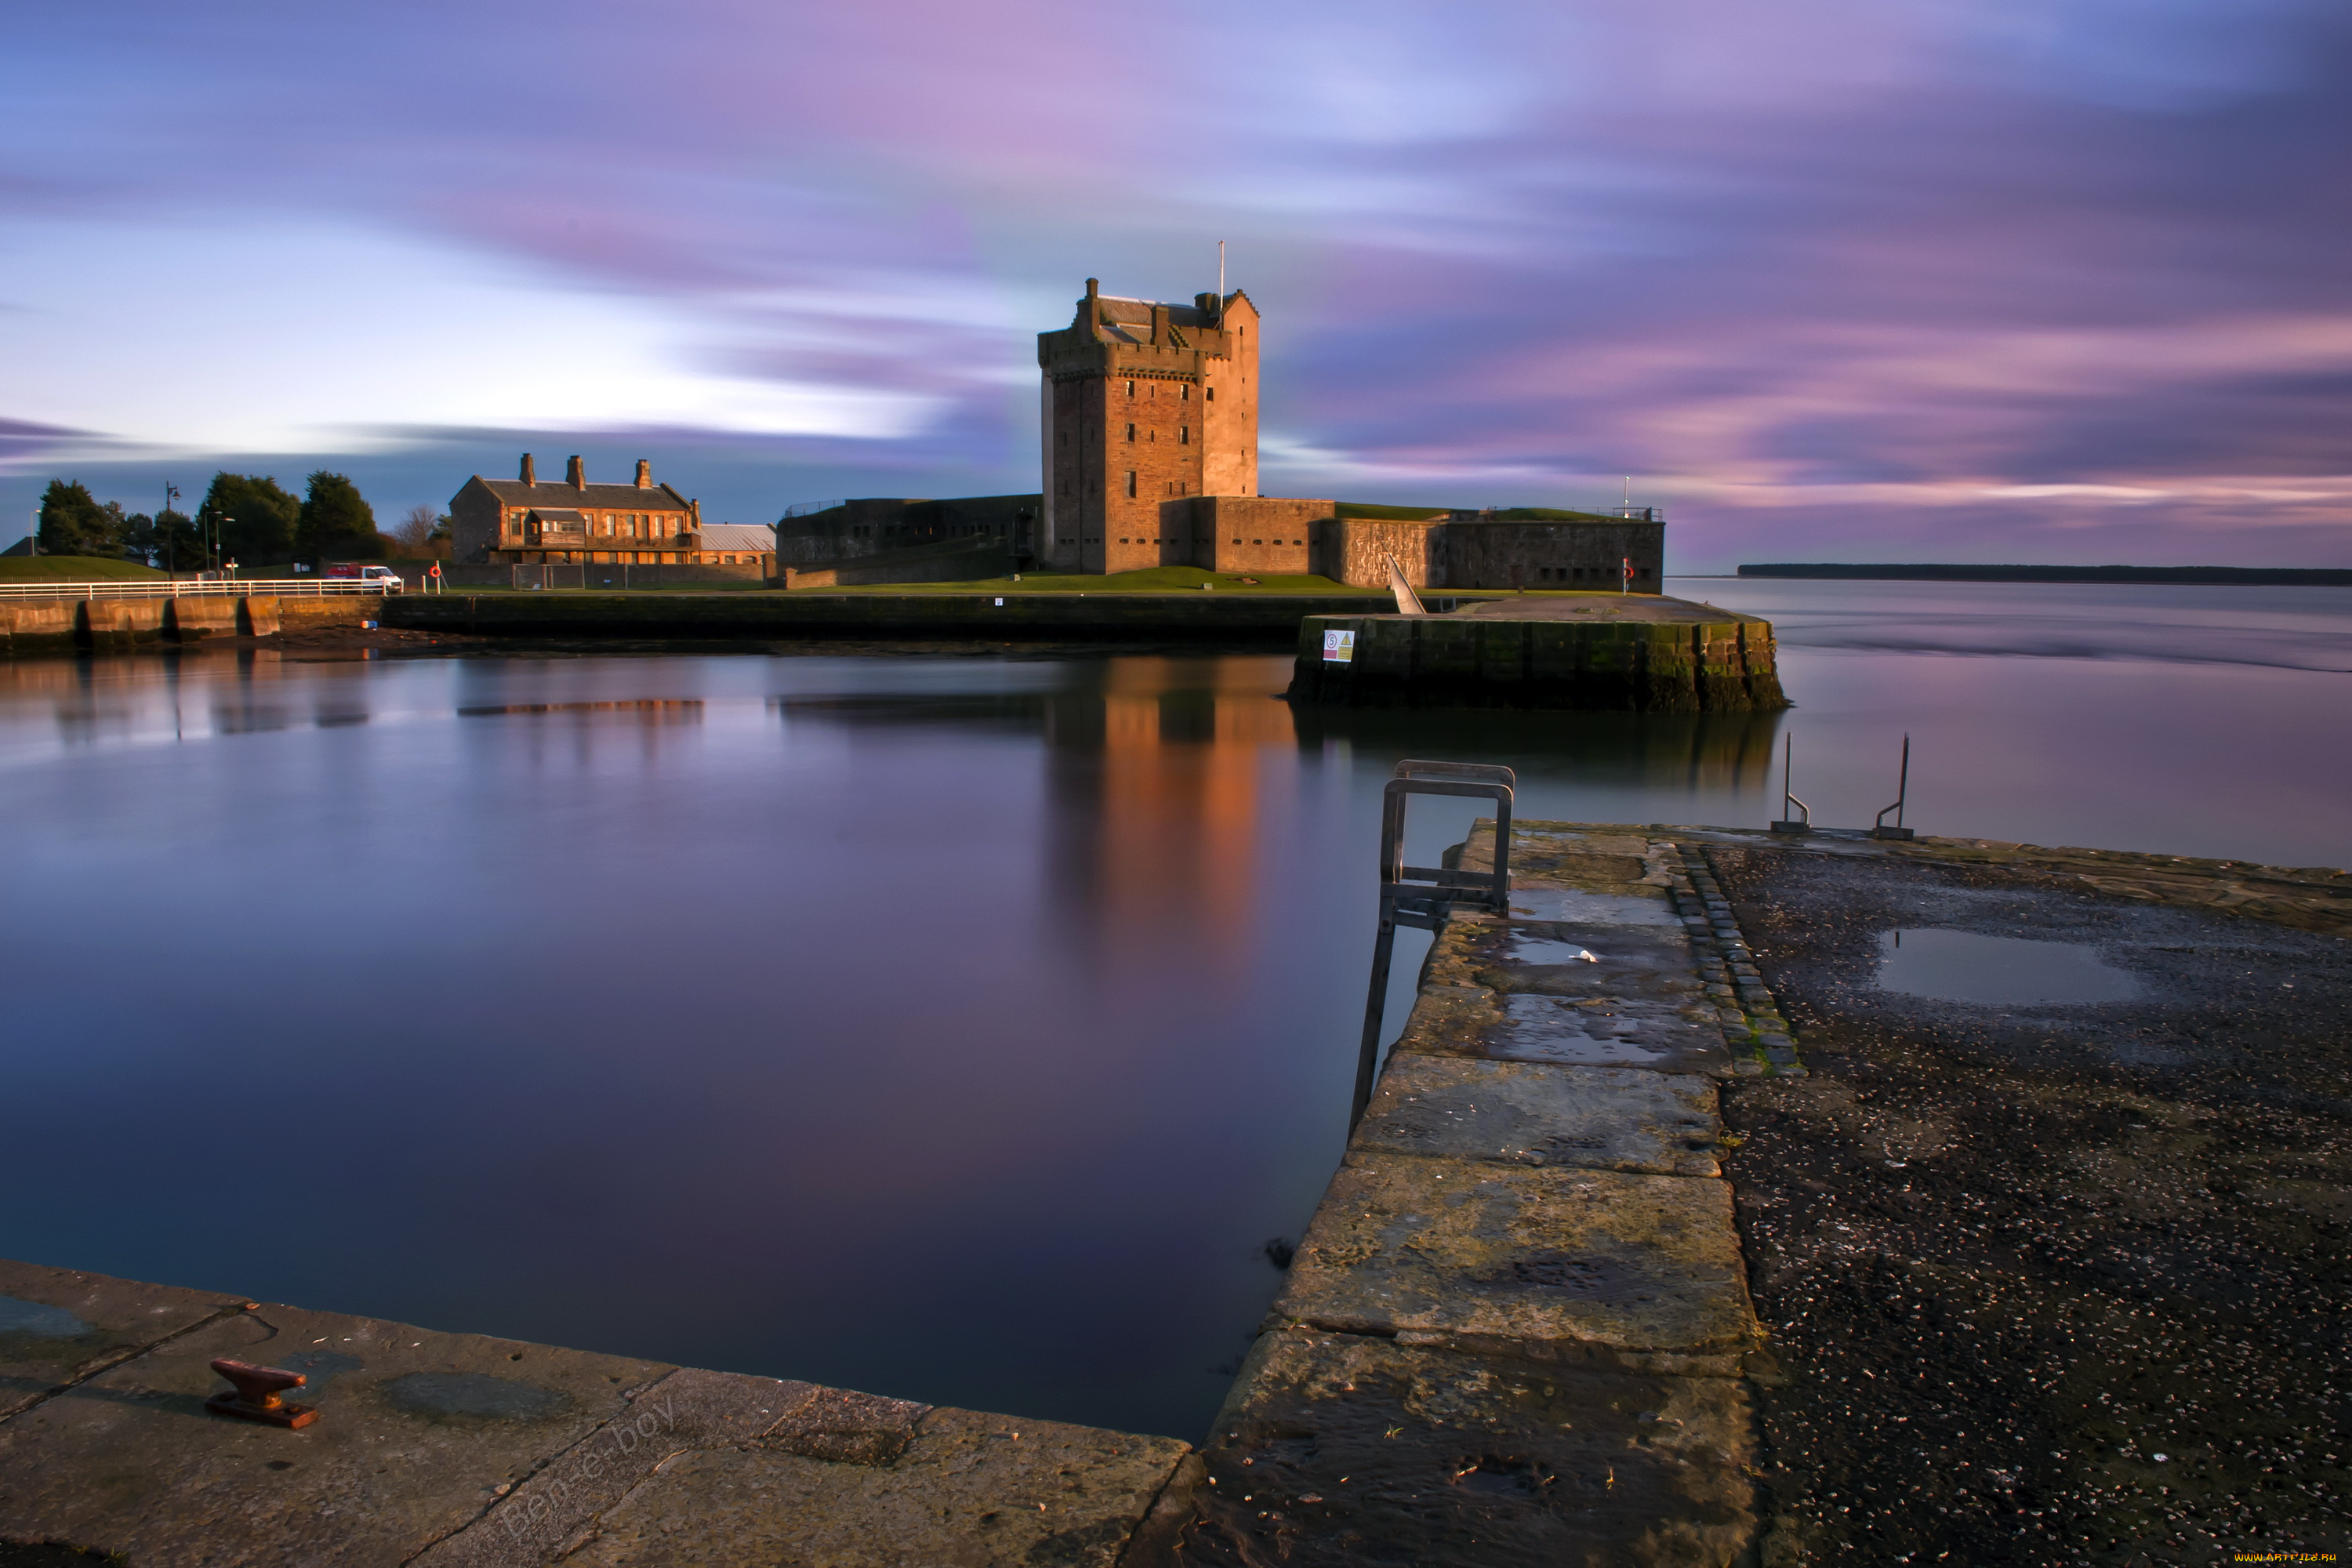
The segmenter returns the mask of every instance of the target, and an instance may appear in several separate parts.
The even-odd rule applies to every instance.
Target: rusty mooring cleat
[[[235,1385],[234,1391],[216,1394],[205,1402],[212,1412],[236,1418],[290,1428],[300,1428],[317,1420],[318,1411],[314,1406],[284,1404],[280,1396],[283,1391],[306,1384],[305,1374],[223,1358],[212,1361],[210,1367]]]

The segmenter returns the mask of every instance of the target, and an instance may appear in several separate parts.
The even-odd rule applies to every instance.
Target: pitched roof
[[[1150,325],[1156,302],[1104,295],[1098,297],[1103,316],[1111,322]],[[1204,327],[1215,324],[1196,304],[1166,304],[1171,322],[1178,326]]]
[[[496,480],[474,477],[505,506],[528,506],[544,509],[561,503],[595,510],[687,511],[689,504],[666,484],[642,489],[632,484],[591,484],[580,488],[559,480],[543,480],[533,486],[516,480]]]
[[[706,523],[700,531],[700,548],[704,551],[772,552],[776,548],[776,531],[772,525],[720,523],[715,524]]]

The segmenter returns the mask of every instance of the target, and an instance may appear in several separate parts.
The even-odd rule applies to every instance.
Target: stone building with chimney
[[[523,454],[517,480],[501,482],[474,475],[449,502],[454,562],[473,564],[522,564],[757,565],[772,574],[772,534],[764,527],[707,538],[698,502],[652,480],[649,460],[639,459],[632,484],[591,483],[582,457],[571,457],[563,481],[538,481],[532,456]]]

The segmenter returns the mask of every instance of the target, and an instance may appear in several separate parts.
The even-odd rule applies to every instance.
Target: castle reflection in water
[[[1769,771],[1780,714],[1580,714],[1297,708],[1274,695],[1286,680],[1289,660],[1239,655],[1206,658],[1124,657],[1069,661],[1052,689],[1034,692],[781,700],[793,721],[1026,731],[1043,741],[1050,804],[1044,829],[1061,909],[1084,912],[1084,929],[1070,933],[1097,963],[1242,960],[1282,907],[1266,868],[1310,839],[1335,837],[1332,849],[1371,865],[1377,797],[1344,788],[1346,776],[1366,769],[1382,774],[1407,755],[1496,762],[1522,769],[1523,814],[1537,806],[1547,776],[1617,793],[1759,798]],[[1328,789],[1303,775],[1313,770],[1331,778]]]

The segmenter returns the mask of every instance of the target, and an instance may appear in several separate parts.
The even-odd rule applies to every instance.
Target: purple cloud
[[[15,46],[34,89],[9,104],[0,186],[15,224],[359,223],[522,266],[552,287],[672,312],[681,374],[911,410],[865,440],[752,419],[721,440],[771,460],[725,464],[732,511],[761,516],[825,479],[823,493],[1034,484],[1032,333],[1061,323],[1085,275],[1118,292],[1181,298],[1211,285],[1218,237],[1267,317],[1267,486],[1367,499],[1595,503],[1622,482],[1671,507],[1677,561],[1701,568],[1759,556],[2343,562],[2352,468],[2341,432],[2352,354],[2342,147],[2352,130],[2352,27],[2315,3],[1798,0],[1766,11],[1721,0],[1462,8],[1318,3],[1264,16],[1200,5],[739,5],[211,6],[199,16],[147,0],[99,16],[66,9],[18,20]],[[647,431],[693,462],[692,419],[636,408],[569,428]],[[141,439],[142,427],[43,408],[27,376],[0,413]],[[449,425],[428,397],[392,425]],[[537,352],[490,333],[484,354]]]

